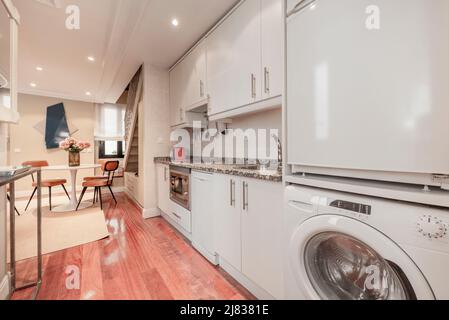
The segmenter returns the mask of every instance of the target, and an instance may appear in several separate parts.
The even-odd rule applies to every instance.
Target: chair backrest
[[[29,166],[35,168],[48,167],[49,165],[50,164],[46,161],[42,160],[43,161],[29,161],[22,163],[22,166]]]
[[[115,173],[119,167],[119,161],[106,161],[102,166],[103,172],[108,175],[108,184],[111,185],[113,184],[114,177]]]
[[[40,160],[38,161],[27,161],[23,163],[22,162],[22,166],[29,166],[33,168],[37,168],[48,167],[49,165],[50,164],[46,161],[44,160]],[[35,181],[34,174],[33,175],[32,173],[31,178],[34,184]]]

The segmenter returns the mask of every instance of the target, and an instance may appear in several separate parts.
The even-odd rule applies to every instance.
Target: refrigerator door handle
[[[287,14],[287,18],[288,18],[293,15],[300,12],[316,1],[317,0],[302,0],[296,4]]]

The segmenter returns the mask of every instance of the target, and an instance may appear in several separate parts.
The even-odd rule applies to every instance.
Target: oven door
[[[170,174],[170,199],[190,211],[190,201],[189,178],[190,178],[188,174],[180,172],[171,169]]]

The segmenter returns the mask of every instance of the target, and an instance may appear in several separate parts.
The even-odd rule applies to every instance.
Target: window
[[[100,141],[99,144],[99,158],[102,159],[115,159],[124,158],[125,144],[123,141]]]
[[[96,105],[96,116],[95,139],[98,141],[123,141],[125,136],[125,121],[126,106],[117,104],[103,104],[99,105]]]

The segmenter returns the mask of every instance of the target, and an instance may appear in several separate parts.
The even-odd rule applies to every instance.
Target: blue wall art
[[[59,143],[63,140],[70,136],[70,133],[66,116],[64,104],[62,103],[47,107],[47,111],[45,137],[46,145],[47,149],[54,149],[59,148]]]

